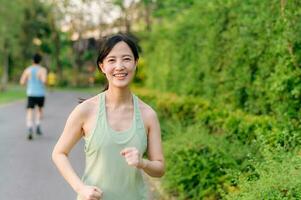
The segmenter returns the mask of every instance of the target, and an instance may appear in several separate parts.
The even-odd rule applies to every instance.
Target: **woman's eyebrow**
[[[106,57],[106,59],[112,58],[116,58],[116,56],[110,56]]]
[[[129,54],[124,54],[126,55],[122,55],[122,57],[127,57],[125,56],[133,57],[133,56]]]

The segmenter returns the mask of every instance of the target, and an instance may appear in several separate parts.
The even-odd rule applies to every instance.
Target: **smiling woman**
[[[105,74],[108,81],[108,88],[96,96],[86,100],[75,108],[69,116],[62,134],[55,147],[52,154],[53,160],[61,173],[67,181],[78,194],[78,200],[96,200],[100,199],[109,200],[123,199],[124,200],[139,200],[148,199],[146,184],[144,182],[142,174],[144,172],[153,177],[161,177],[164,173],[164,159],[162,151],[160,127],[158,119],[154,110],[131,92],[129,86],[134,76],[139,57],[136,45],[131,38],[126,35],[118,34],[105,39],[101,47],[97,62],[100,71]],[[83,137],[85,141],[86,165],[84,176],[80,179],[73,170],[68,159],[68,155],[72,148]],[[147,160],[142,157],[144,153],[147,153]]]

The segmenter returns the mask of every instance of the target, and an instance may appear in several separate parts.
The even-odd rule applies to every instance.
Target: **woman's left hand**
[[[133,166],[137,168],[144,168],[144,162],[140,153],[136,147],[126,147],[128,148],[124,148],[120,153],[124,157],[126,161],[129,166]]]

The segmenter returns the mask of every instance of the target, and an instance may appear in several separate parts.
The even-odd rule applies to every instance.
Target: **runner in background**
[[[45,98],[45,87],[47,76],[47,72],[46,68],[40,65],[42,58],[40,54],[35,54],[33,57],[33,61],[32,65],[26,68],[23,73],[20,80],[20,85],[27,85],[27,111],[26,115],[27,135],[27,139],[32,141],[33,137],[34,129],[35,128],[35,134],[42,135],[41,128],[41,123],[42,117]],[[37,105],[37,109],[35,109],[36,107]],[[35,116],[35,121],[34,119]]]

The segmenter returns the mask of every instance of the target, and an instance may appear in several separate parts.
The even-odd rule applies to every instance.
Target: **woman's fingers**
[[[94,187],[94,190],[101,194],[103,193],[102,190],[101,191],[98,187]]]
[[[137,148],[133,147],[126,147],[128,148],[124,148],[120,153],[125,159],[128,165],[136,167],[138,167],[140,163],[141,159],[140,156],[141,158],[139,151],[138,152]]]
[[[124,156],[133,151],[138,150],[134,147],[126,147],[128,148],[124,148],[120,153],[123,157]]]
[[[100,200],[103,194],[102,190],[95,186],[90,186],[86,185],[81,189],[80,193],[79,193],[82,198],[86,200]]]
[[[102,196],[103,193],[102,190],[101,191],[98,187],[94,187],[93,190],[93,197],[97,199],[98,200],[100,200]]]
[[[95,194],[94,192],[94,197],[98,198],[97,199],[97,200],[101,199],[101,198],[103,194],[103,193],[99,188],[95,187],[94,190]]]

